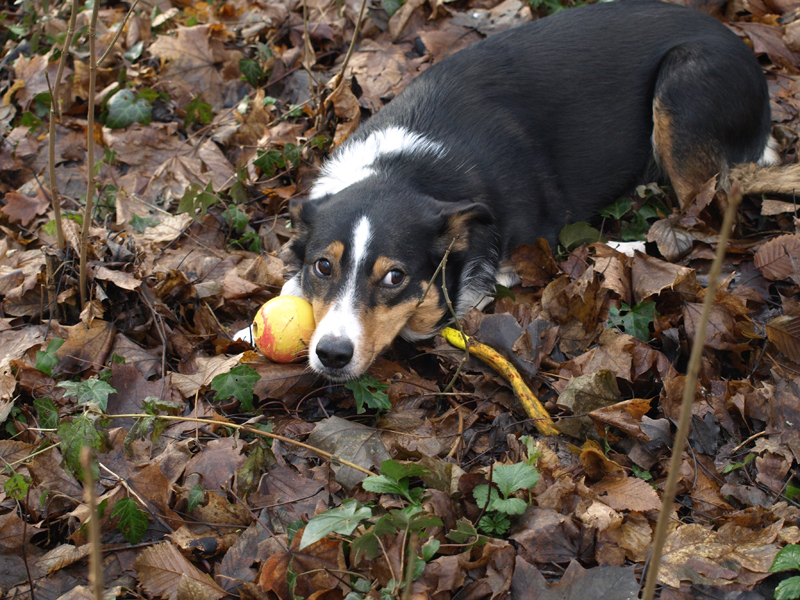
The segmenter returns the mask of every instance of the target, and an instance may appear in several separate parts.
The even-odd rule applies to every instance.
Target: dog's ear
[[[289,270],[295,272],[301,268],[304,260],[307,236],[317,210],[317,201],[304,197],[299,197],[291,200],[289,206],[289,213],[291,220],[291,225],[294,235],[280,250],[279,257],[289,266]]]
[[[449,203],[441,202],[439,215],[440,229],[436,244],[436,252],[441,257],[450,247],[452,252],[464,251],[469,247],[472,237],[476,234],[478,229],[491,225],[494,221],[494,217],[485,204],[468,201],[462,201]]]

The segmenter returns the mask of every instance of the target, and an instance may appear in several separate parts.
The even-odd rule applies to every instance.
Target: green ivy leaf
[[[115,94],[107,103],[108,113],[105,124],[112,129],[122,129],[132,124],[137,122],[145,125],[149,124],[152,118],[152,106],[150,102],[144,98],[137,98],[135,93],[131,90],[127,89],[123,89]]]
[[[254,89],[260,87],[265,77],[265,73],[258,61],[248,58],[241,58],[239,61],[239,68],[245,81],[251,85]]]
[[[187,511],[190,513],[198,507],[202,501],[204,497],[204,491],[202,487],[197,483],[192,489],[189,494],[187,504]]]
[[[48,345],[46,351],[37,351],[35,368],[43,372],[49,376],[52,376],[52,369],[58,362],[58,358],[55,353],[64,344],[65,340],[61,338],[53,338]]]
[[[96,452],[104,447],[104,437],[95,427],[94,422],[85,414],[76,417],[72,420],[63,422],[59,425],[57,433],[62,443],[62,454],[67,468],[79,479],[83,480],[83,473],[80,463],[80,452],[86,445]],[[97,464],[93,464],[94,477],[97,481],[98,471]]]
[[[204,189],[198,183],[192,183],[186,187],[184,194],[179,202],[178,209],[178,213],[184,213],[189,215],[196,221],[200,221],[206,214],[208,209],[219,201],[218,197],[214,194],[211,182],[210,181]]]
[[[195,96],[186,107],[185,112],[184,127],[188,129],[193,124],[197,122],[205,124],[210,123],[213,113],[213,107],[209,104],[201,100],[199,96]]]
[[[153,227],[158,224],[158,220],[154,218],[150,217],[141,217],[135,214],[131,217],[130,224],[131,228],[135,231],[139,233],[143,233],[149,227]]]
[[[539,473],[535,468],[523,462],[510,465],[498,465],[493,469],[492,480],[505,498],[518,490],[531,488],[536,485],[539,479]]]
[[[631,208],[633,204],[629,197],[622,197],[617,199],[614,203],[600,210],[599,214],[604,217],[612,219],[616,221],[620,220]]]
[[[272,149],[265,152],[261,151],[257,152],[257,158],[253,161],[253,165],[259,168],[264,176],[268,178],[274,177],[277,173],[278,169],[282,169],[286,167],[284,155],[280,151]]]
[[[148,517],[146,512],[138,507],[137,503],[131,498],[122,498],[115,503],[113,510],[110,518],[119,517],[117,528],[131,545],[140,543],[148,526]]]
[[[213,378],[211,384],[212,389],[217,392],[214,398],[217,401],[227,400],[231,397],[235,397],[240,402],[242,410],[247,411],[253,411],[253,393],[254,385],[260,380],[260,376],[256,370],[246,365],[240,364],[235,367],[229,372],[218,375]]]
[[[655,302],[639,302],[632,308],[622,302],[621,308],[612,307],[609,311],[609,315],[608,324],[621,330],[625,333],[645,342],[649,341],[650,337],[649,325],[654,322],[657,316]]]
[[[95,405],[103,412],[107,411],[108,395],[118,392],[112,386],[107,383],[96,378],[92,378],[77,382],[67,381],[58,383],[57,386],[65,389],[65,396],[76,397],[78,404],[87,404],[91,403]]]
[[[581,245],[593,243],[601,240],[601,234],[597,229],[585,222],[578,222],[566,226],[562,229],[559,235],[559,242],[568,252]]]
[[[15,473],[4,483],[4,491],[6,495],[14,500],[20,501],[26,497],[31,481],[30,479],[19,473]]]
[[[231,205],[221,214],[226,223],[234,230],[241,233],[247,226],[250,220],[246,212],[239,205]]]
[[[769,570],[771,572],[779,572],[791,570],[800,570],[800,545],[796,544],[786,546],[778,552]]]
[[[311,519],[306,526],[298,549],[301,550],[333,533],[344,535],[351,535],[363,520],[372,518],[372,511],[355,500],[349,498],[344,500],[340,506],[329,510]]]
[[[391,408],[391,404],[385,391],[390,386],[377,382],[372,376],[363,376],[356,380],[347,381],[344,386],[353,393],[356,402],[357,412],[360,414],[365,412],[364,405],[382,411],[387,411]]]
[[[59,422],[58,409],[49,397],[35,398],[33,404],[36,410],[40,427],[44,429],[57,429]]]

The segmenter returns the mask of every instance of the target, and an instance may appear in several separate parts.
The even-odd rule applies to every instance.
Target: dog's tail
[[[745,163],[733,167],[730,172],[729,179],[731,183],[738,183],[742,194],[752,194],[771,193],[785,195],[792,195],[800,192],[800,164],[796,164],[773,166],[763,166],[753,163]]]

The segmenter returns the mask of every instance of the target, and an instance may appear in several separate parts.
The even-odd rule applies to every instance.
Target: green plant
[[[363,556],[371,560],[379,555],[385,547],[382,537],[400,535],[407,540],[405,554],[411,562],[412,580],[420,576],[425,566],[436,554],[440,546],[439,541],[432,537],[429,530],[443,524],[439,517],[427,513],[421,504],[424,488],[410,488],[409,478],[427,474],[427,469],[415,464],[404,464],[389,459],[381,464],[381,475],[368,477],[361,484],[365,490],[386,494],[394,494],[402,497],[409,502],[408,506],[379,515],[375,515],[372,508],[363,505],[355,499],[345,499],[339,507],[333,508],[311,519],[305,527],[299,546],[300,550],[332,534],[350,537],[354,562],[358,563]],[[406,586],[399,573],[396,578],[390,581],[381,592],[381,597],[394,597]],[[353,584],[356,591],[347,596],[352,599],[361,598],[370,588]],[[417,553],[411,543],[413,533],[423,541]]]
[[[214,191],[210,181],[204,188],[196,183],[192,183],[187,186],[181,199],[178,206],[178,213],[185,213],[191,216],[194,220],[199,221],[206,215],[208,208],[218,203],[219,199]]]
[[[184,127],[188,129],[192,125],[196,123],[209,124],[213,115],[213,107],[209,104],[201,100],[199,96],[195,96],[187,105],[185,109]]]
[[[510,465],[499,465],[494,468],[492,474],[492,487],[485,485],[476,486],[473,491],[473,495],[479,507],[485,509],[486,513],[481,519],[478,525],[480,529],[489,534],[500,535],[505,534],[510,526],[509,515],[523,514],[528,504],[525,500],[511,496],[517,491],[533,487],[539,481],[539,472],[532,466],[524,462]]]
[[[254,385],[260,380],[260,376],[256,370],[246,365],[240,364],[227,373],[219,374],[212,379],[211,388],[218,393],[213,397],[217,401],[227,400],[231,397],[235,397],[240,402],[242,410],[247,411],[253,411]]]
[[[788,571],[800,571],[800,545],[796,544],[786,546],[778,552],[769,571],[774,573]],[[775,600],[794,600],[800,597],[800,575],[783,579],[774,590]]]
[[[650,301],[645,301],[637,304],[632,308],[623,302],[620,308],[613,307],[609,310],[608,325],[609,328],[614,327],[645,342],[649,341],[650,337],[650,332],[649,328],[650,324],[654,322],[657,316],[655,303]]]
[[[52,370],[58,362],[58,358],[55,353],[64,344],[65,340],[61,338],[53,338],[48,345],[46,351],[37,351],[35,368],[52,377]]]
[[[385,390],[390,386],[378,382],[370,376],[365,375],[358,379],[345,382],[345,387],[353,393],[356,402],[357,414],[365,413],[365,406],[376,409],[380,411],[388,411],[392,407]]]
[[[148,517],[146,512],[138,507],[137,503],[131,498],[122,498],[116,502],[110,516],[111,518],[120,517],[116,527],[130,544],[137,544],[141,542],[148,525]]]
[[[750,453],[745,456],[744,461],[738,462],[731,462],[725,465],[723,469],[723,474],[725,474],[741,468],[745,466],[750,462],[756,458],[756,454]]]

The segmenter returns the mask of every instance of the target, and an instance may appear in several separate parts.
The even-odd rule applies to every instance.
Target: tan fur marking
[[[393,261],[388,258],[384,256],[379,256],[376,260],[373,266],[372,273],[375,280],[380,280],[396,265]]]
[[[432,334],[437,328],[437,326],[443,315],[443,310],[439,305],[439,292],[436,288],[432,286],[425,299],[420,305],[415,307],[415,309],[407,323],[408,328],[415,333],[424,336]],[[422,284],[423,293],[427,286],[427,282]]]
[[[442,312],[438,305],[439,293],[435,288],[431,288],[424,302],[418,306],[420,300],[416,298],[395,306],[382,305],[370,310],[365,311],[362,317],[362,338],[364,342],[363,353],[359,361],[370,365],[380,353],[388,347],[406,325],[415,332],[426,335],[434,332],[439,321],[442,316]],[[422,283],[422,291],[427,287],[427,283]]]
[[[657,160],[668,176],[678,198],[681,207],[685,207],[697,194],[704,184],[716,174],[721,172],[723,184],[727,182],[727,170],[714,149],[709,147],[701,147],[683,148],[677,154],[671,114],[661,106],[659,99],[655,99],[653,105],[653,117],[654,127],[653,134],[654,150]]]
[[[383,350],[389,346],[405,325],[414,311],[418,301],[417,299],[412,299],[404,303],[394,306],[379,305],[373,309],[365,311],[361,319],[362,323],[362,334],[364,358],[369,365]]]
[[[320,299],[316,299],[312,298],[310,301],[315,320],[318,325],[327,314],[333,305]]]
[[[459,213],[450,216],[448,225],[447,242],[448,247],[452,238],[456,238],[451,251],[456,252],[468,250],[468,244],[469,224],[472,216],[468,214]]]
[[[331,259],[335,262],[337,266],[341,264],[341,259],[343,255],[344,249],[344,244],[339,241],[333,241],[327,248],[327,252]]]

